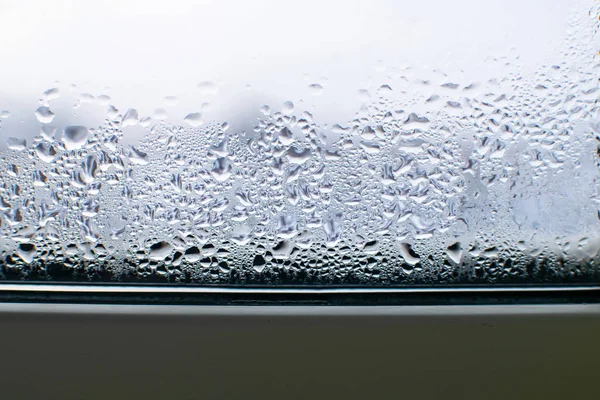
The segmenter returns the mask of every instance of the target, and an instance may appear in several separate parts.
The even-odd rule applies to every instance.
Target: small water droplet
[[[6,119],[10,116],[10,112],[7,110],[1,110],[0,113],[0,119]]]
[[[165,96],[163,99],[164,102],[166,106],[170,107],[174,107],[177,106],[178,102],[178,97],[174,96]]]
[[[198,82],[197,86],[200,90],[201,93],[205,95],[215,95],[218,93],[219,89],[218,85],[211,81],[204,81],[199,83]]]
[[[310,89],[312,95],[316,96],[320,95],[323,91],[323,86],[317,83],[313,83],[315,84],[311,84],[307,87]]]

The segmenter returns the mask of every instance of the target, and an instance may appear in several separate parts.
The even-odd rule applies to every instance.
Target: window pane
[[[155,2],[140,1],[71,2],[7,1],[0,15],[0,139],[0,275],[4,280],[271,285],[357,285],[370,287],[430,284],[568,284],[597,282],[600,243],[598,78],[599,74],[598,5],[592,0],[482,2],[478,1],[261,1],[247,2],[187,1]]]

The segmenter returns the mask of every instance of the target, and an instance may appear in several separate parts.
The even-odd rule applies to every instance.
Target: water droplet
[[[166,120],[168,117],[167,111],[163,108],[159,108],[155,110],[153,114],[153,118],[156,120]]]
[[[1,110],[0,113],[0,119],[6,119],[10,116],[10,112],[7,110]]]
[[[185,116],[184,121],[193,127],[197,127],[202,125],[205,123],[203,122],[201,113],[197,112],[193,113],[190,113]]]
[[[47,124],[51,123],[54,118],[55,114],[48,108],[50,107],[43,106],[39,106],[35,112],[35,115],[39,122],[46,124]]]
[[[311,152],[310,148],[306,148],[301,150],[294,147],[290,147],[287,152],[288,161],[293,164],[301,165],[307,162],[311,157]]]
[[[173,107],[177,106],[178,102],[178,97],[174,96],[167,96],[162,99],[167,107]]]
[[[401,255],[404,259],[406,263],[412,266],[416,265],[420,260],[420,257],[415,253],[410,244],[406,243],[400,243],[399,246],[399,250]]]
[[[274,258],[281,260],[285,260],[289,259],[290,255],[294,249],[294,247],[291,242],[290,242],[286,240],[281,240],[277,245],[272,248],[272,253]]]
[[[47,90],[43,93],[43,97],[45,101],[50,101],[56,99],[60,96],[60,92],[58,88],[52,88]]]
[[[109,105],[107,109],[107,114],[109,118],[114,120],[118,115],[119,114],[119,110],[113,106],[111,105]]]
[[[150,259],[160,261],[164,260],[166,257],[170,255],[173,249],[173,246],[167,242],[163,241],[155,243],[150,247],[148,254]]]
[[[262,272],[266,265],[266,261],[264,257],[259,254],[255,255],[255,256],[253,260],[252,266],[255,271],[259,273]]]
[[[30,264],[33,260],[35,256],[36,252],[36,248],[33,244],[29,243],[20,243],[17,249],[16,253],[25,263]]]
[[[292,215],[281,215],[278,219],[276,230],[277,232],[277,237],[285,239],[290,239],[298,234],[298,226],[296,217]]]
[[[219,157],[213,162],[213,166],[211,170],[211,173],[215,180],[222,182],[226,181],[230,177],[232,169],[232,165],[230,161],[227,157]]]
[[[138,113],[137,110],[129,108],[123,117],[121,123],[123,127],[136,125],[139,121]]]
[[[446,251],[447,256],[456,264],[460,264],[462,260],[463,251],[460,242],[456,242],[448,247]]]
[[[140,150],[135,148],[134,146],[130,146],[129,157],[130,161],[134,164],[141,165],[147,165],[149,162],[148,158],[148,154]]]
[[[282,144],[287,146],[291,145],[294,141],[293,134],[287,127],[284,127],[279,133],[279,137],[278,135],[279,140]]]
[[[393,90],[392,89],[390,85],[384,84],[385,85],[381,85],[377,91],[378,94],[381,95],[386,95],[392,93]]]
[[[185,250],[184,258],[189,262],[193,263],[199,261],[201,257],[201,253],[199,248],[195,246],[193,246]]]
[[[377,253],[379,248],[379,243],[375,239],[364,244],[363,248],[363,252],[366,254],[373,255]]]
[[[200,90],[201,93],[205,95],[214,95],[218,94],[219,88],[214,82],[210,81],[204,81],[199,83],[198,82],[197,86]]]
[[[326,245],[329,247],[333,247],[338,243],[342,236],[342,217],[340,213],[338,213],[325,219],[323,223],[323,230],[325,234],[326,238]]]
[[[239,245],[245,245],[249,243],[252,238],[252,230],[248,226],[244,225],[240,225],[233,228],[230,235],[231,241]]]
[[[86,143],[89,135],[89,131],[86,127],[82,126],[68,126],[64,128],[62,137],[62,141],[64,144],[66,149],[70,151],[79,149],[83,147]]]
[[[323,86],[317,83],[313,83],[315,84],[311,84],[307,87],[310,89],[312,95],[317,96],[319,96],[323,91]]]
[[[107,95],[99,95],[96,99],[98,104],[101,105],[108,105],[112,99]]]
[[[458,88],[460,84],[449,82],[441,85],[441,87],[448,89],[453,89],[453,90]]]
[[[282,108],[282,112],[287,115],[292,114],[294,111],[295,107],[294,103],[290,101],[286,101],[285,103],[284,101]]]
[[[10,149],[19,151],[25,149],[27,145],[26,146],[26,141],[25,139],[10,137],[7,141],[7,147]]]
[[[90,103],[90,104],[94,103],[96,99],[95,96],[92,95],[88,93],[82,93],[81,95],[80,93],[79,99],[81,103]]]
[[[358,96],[360,101],[363,102],[367,102],[369,101],[371,96],[370,95],[369,91],[365,89],[360,89],[358,92]]]
[[[51,143],[47,142],[40,142],[35,146],[35,151],[38,157],[43,161],[47,163],[53,162],[57,153],[54,147]]]
[[[270,115],[270,107],[267,105],[262,105],[264,106],[260,107],[259,111],[265,115],[266,116]]]

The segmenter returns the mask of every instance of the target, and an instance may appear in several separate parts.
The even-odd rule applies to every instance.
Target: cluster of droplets
[[[227,123],[205,123],[200,111],[185,115],[186,127],[169,123],[165,109],[158,108],[152,117],[140,117],[137,110],[118,111],[107,96],[81,95],[79,101],[107,105],[106,121],[99,127],[67,126],[57,134],[50,102],[61,94],[57,88],[46,90],[35,113],[42,132],[29,144],[18,138],[8,138],[7,151],[0,156],[0,271],[6,279],[63,279],[275,284],[368,284],[534,282],[584,280],[595,276],[600,246],[598,223],[599,192],[597,104],[600,67],[578,35],[565,41],[564,61],[544,66],[530,76],[522,76],[514,59],[500,58],[487,61],[505,64],[506,76],[481,82],[465,82],[437,69],[418,77],[410,67],[394,68],[394,83],[384,84],[372,93],[367,88],[357,91],[363,105],[349,121],[331,126],[318,124],[318,116],[287,101],[277,107],[264,104],[252,129],[234,132]],[[138,124],[148,130],[137,145],[122,145],[123,128]],[[218,85],[202,81],[197,87],[206,94],[217,94]],[[320,95],[325,87],[316,82],[308,86],[313,95]],[[167,106],[175,105],[177,98],[164,98]],[[1,110],[0,119],[11,114]]]

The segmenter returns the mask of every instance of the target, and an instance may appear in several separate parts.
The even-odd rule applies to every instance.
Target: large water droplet
[[[45,106],[41,106],[35,111],[35,115],[39,122],[46,124],[47,124],[51,123],[54,118],[55,114],[49,109],[50,108]]]
[[[30,264],[33,260],[35,256],[36,252],[36,249],[34,245],[30,243],[20,243],[17,249],[16,253],[25,263]]]
[[[137,110],[129,108],[123,117],[121,123],[123,127],[136,125],[139,121],[138,113]]]
[[[157,120],[164,120],[168,118],[168,116],[167,111],[163,108],[159,108],[155,110],[153,114],[153,118]]]
[[[283,103],[282,110],[283,113],[288,115],[294,112],[295,107],[294,103],[290,101],[287,101]]]
[[[11,137],[7,139],[7,145],[9,149],[20,151],[20,150],[24,150],[26,147],[26,140],[21,138],[17,138]]]
[[[448,257],[457,264],[460,264],[462,259],[463,251],[460,242],[456,242],[448,247],[446,251]]]
[[[404,259],[406,263],[412,266],[416,265],[420,260],[420,257],[415,253],[410,244],[406,243],[400,243],[399,246],[399,250],[401,255]]]
[[[35,146],[35,151],[38,157],[44,162],[49,163],[53,161],[57,153],[56,150],[52,144],[48,142],[40,142]]]
[[[278,237],[285,239],[290,239],[298,234],[298,226],[296,217],[292,215],[281,215],[278,220],[276,229]]]
[[[74,150],[82,148],[86,143],[89,135],[89,131],[86,127],[82,126],[68,126],[64,128],[62,140],[67,150]]]
[[[244,225],[240,225],[233,228],[230,235],[231,241],[239,245],[245,245],[249,243],[252,237],[252,230],[248,226]]]
[[[283,127],[279,134],[279,140],[282,144],[287,146],[291,145],[294,141],[293,134],[287,127]]]
[[[302,150],[300,150],[294,147],[290,147],[287,152],[288,161],[293,164],[297,164],[300,165],[306,163],[310,159],[311,155],[310,148],[306,148]]]
[[[202,125],[205,123],[202,119],[202,114],[198,112],[194,112],[196,113],[190,113],[185,116],[184,121],[193,127],[197,127]]]
[[[162,241],[153,244],[150,248],[148,252],[149,258],[153,260],[161,261],[171,254],[172,250],[173,250],[173,246],[167,242]]]
[[[211,173],[215,180],[222,182],[226,181],[230,177],[232,169],[232,165],[230,161],[227,157],[219,157],[214,161],[212,166]]]
[[[58,88],[50,88],[43,93],[43,96],[44,100],[49,101],[56,99],[60,96],[60,92]]]
[[[149,163],[148,158],[148,154],[138,149],[133,146],[130,146],[129,158],[132,163],[139,165],[146,165]]]
[[[341,214],[338,214],[331,216],[324,220],[323,226],[323,230],[325,234],[326,238],[326,245],[329,247],[333,247],[338,243],[341,238],[342,234],[342,221]]]

